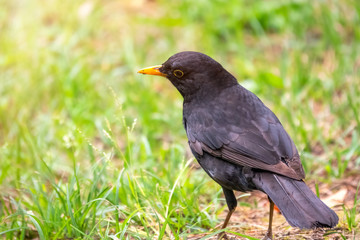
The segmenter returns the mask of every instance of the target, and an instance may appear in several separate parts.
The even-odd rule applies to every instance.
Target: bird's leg
[[[271,200],[269,196],[268,199],[270,203],[270,207],[269,220],[269,224],[267,232],[263,239],[264,240],[271,240],[273,239],[272,228],[273,214],[274,208],[274,204],[272,200]]]
[[[237,201],[233,191],[225,188],[223,186],[223,190],[225,197],[229,210],[229,211],[223,224],[222,229],[226,228],[227,225],[230,219],[232,214],[235,210],[237,205]],[[227,239],[225,232],[223,232],[218,235],[218,240],[223,239]]]

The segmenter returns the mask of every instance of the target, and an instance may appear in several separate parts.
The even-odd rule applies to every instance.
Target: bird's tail
[[[253,180],[255,184],[258,188],[263,190],[270,198],[280,210],[290,225],[294,227],[305,228],[310,229],[308,228],[326,227],[331,228],[337,225],[338,221],[338,217],[335,212],[323,203],[309,188],[302,180],[296,180],[283,176],[267,172],[258,172]]]

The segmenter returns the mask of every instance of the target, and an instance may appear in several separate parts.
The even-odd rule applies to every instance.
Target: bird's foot
[[[217,240],[229,240],[225,232],[222,232],[218,234]]]
[[[273,236],[272,232],[270,232],[268,231],[264,237],[263,236],[262,240],[273,240],[274,239]]]

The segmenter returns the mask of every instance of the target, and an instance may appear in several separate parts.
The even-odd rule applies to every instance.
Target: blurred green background
[[[0,238],[10,239],[185,239],[203,233],[214,233],[214,228],[224,219],[218,215],[226,209],[220,188],[200,169],[188,150],[186,137],[182,124],[182,97],[166,79],[136,75],[138,68],[160,64],[176,52],[187,50],[199,51],[210,55],[238,78],[241,84],[259,96],[277,115],[298,147],[308,180],[330,184],[360,176],[360,135],[360,0],[283,0],[261,1],[239,0],[190,1],[162,0],[91,0],[87,1],[57,0],[0,0]],[[359,225],[359,202],[356,197],[352,204],[341,207],[338,234],[355,236]],[[243,199],[243,204],[251,208],[257,207]]]

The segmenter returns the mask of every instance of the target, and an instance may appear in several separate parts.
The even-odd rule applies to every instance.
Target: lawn
[[[291,228],[280,214],[276,213],[274,226],[275,236],[282,239],[360,239],[360,106],[360,1],[356,0],[270,0],[266,1],[236,0],[194,1],[156,0],[91,0],[85,1],[61,0],[0,0],[0,238],[9,239],[213,239],[228,212],[221,188],[208,177],[190,153],[182,123],[182,97],[167,79],[136,74],[138,69],[162,63],[174,53],[189,50],[204,52],[218,61],[238,79],[241,84],[259,96],[277,115],[297,146],[307,175],[306,182],[322,199],[338,213],[340,221],[336,229],[309,231]],[[233,238],[250,239],[260,238],[266,233],[268,208],[265,195],[237,193],[239,204],[227,230]]]

